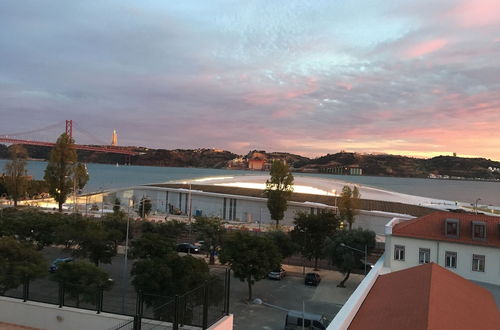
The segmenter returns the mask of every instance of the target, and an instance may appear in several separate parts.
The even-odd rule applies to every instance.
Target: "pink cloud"
[[[411,58],[423,56],[437,51],[442,48],[447,44],[447,41],[443,39],[436,39],[428,41],[427,41],[414,45],[409,48],[405,50],[404,54],[408,57]]]
[[[500,1],[496,0],[464,0],[446,15],[451,17],[458,22],[458,24],[464,27],[468,27],[483,26],[493,24],[500,24]]]

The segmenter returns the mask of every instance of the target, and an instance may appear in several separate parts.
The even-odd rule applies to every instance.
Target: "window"
[[[420,264],[429,263],[430,261],[430,249],[424,248],[419,248],[419,262]]]
[[[445,267],[450,268],[457,268],[457,254],[456,252],[452,252],[446,251],[445,254]]]
[[[445,226],[445,235],[449,237],[451,237],[458,238],[459,234],[459,221],[456,219],[446,219]]]
[[[478,240],[482,240],[486,239],[486,226],[484,222],[480,222],[474,221],[472,223],[472,238]]]
[[[485,270],[485,256],[483,255],[473,255],[472,266],[472,271],[480,272],[484,272]]]
[[[394,254],[394,260],[398,260],[403,261],[405,260],[405,246],[399,245],[395,245]]]

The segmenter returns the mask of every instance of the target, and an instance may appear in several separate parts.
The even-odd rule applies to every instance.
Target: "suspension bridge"
[[[31,145],[53,147],[56,142],[47,142],[31,138],[20,138],[20,136],[28,136],[32,134],[48,130],[59,126],[61,123],[57,123],[42,128],[24,132],[13,133],[5,135],[0,135],[0,143],[17,144]],[[74,144],[74,148],[78,150],[83,150],[101,152],[120,154],[131,156],[139,155],[140,153],[134,150],[130,147],[122,147],[114,145],[108,145],[104,144],[92,145]],[[73,138],[73,120],[65,120],[65,133]],[[96,137],[80,128],[78,131],[88,136]]]

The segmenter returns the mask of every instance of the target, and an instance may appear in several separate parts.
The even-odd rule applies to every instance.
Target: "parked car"
[[[177,245],[177,252],[181,252],[188,253],[197,254],[200,252],[200,248],[190,243],[181,243]]]
[[[58,258],[53,261],[49,268],[49,272],[52,273],[56,272],[58,268],[59,265],[63,263],[68,263],[73,261],[73,258],[67,257],[69,258]]]
[[[325,330],[329,323],[329,322],[325,316],[319,314],[309,313],[305,313],[301,311],[293,310],[289,310],[286,317],[285,322],[285,330],[300,330],[304,329],[313,330]]]
[[[307,273],[304,281],[305,285],[309,285],[316,286],[320,283],[321,279],[321,276],[317,273]]]
[[[279,269],[272,271],[268,273],[268,278],[273,279],[280,280],[284,277],[286,276],[286,272],[283,268],[279,268]]]

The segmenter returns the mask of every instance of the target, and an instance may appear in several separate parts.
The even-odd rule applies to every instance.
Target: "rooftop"
[[[453,329],[457,330],[476,329],[497,329],[500,322],[500,313],[490,292],[483,288],[449,271],[434,263],[430,263],[379,276],[350,324],[349,329],[403,329],[407,330],[428,329]]]
[[[450,212],[436,212],[414,219],[398,223],[392,228],[392,235],[397,236],[409,237],[433,240],[445,241],[485,246],[500,247],[500,218],[496,217],[479,214],[451,213]],[[485,224],[486,232],[486,238],[483,240],[474,239],[472,235],[472,228],[473,222],[481,222]],[[458,236],[456,237],[446,235],[445,230],[445,223],[447,219],[458,220]]]

